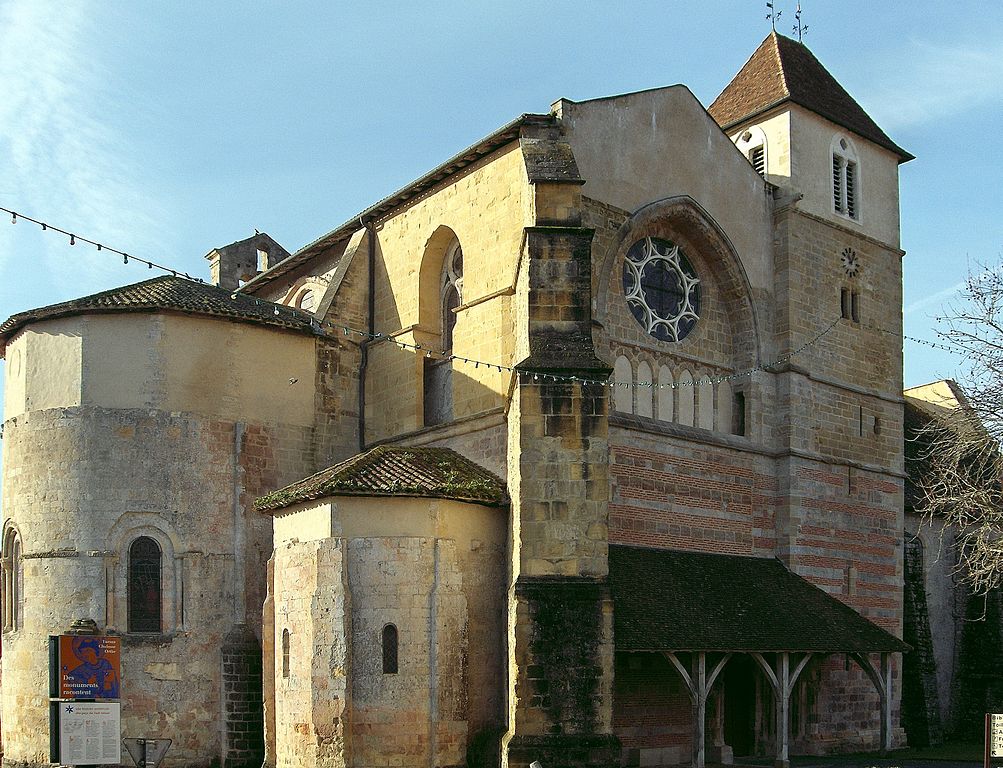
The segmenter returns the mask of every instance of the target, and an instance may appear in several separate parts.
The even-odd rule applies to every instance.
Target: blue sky
[[[136,255],[208,277],[205,252],[261,229],[293,251],[523,112],[546,112],[557,97],[581,99],[682,82],[706,105],[723,88],[769,31],[764,2],[569,2],[371,2],[178,3],[81,0],[0,0],[0,204]],[[934,340],[934,316],[955,294],[970,265],[1002,259],[1003,155],[989,129],[1003,118],[1003,3],[884,2],[802,0],[808,46],[897,143],[918,156],[901,170],[906,334]],[[0,316],[150,277],[147,269],[31,226],[0,219]],[[907,386],[959,373],[960,360],[907,341],[905,348]],[[790,35],[795,2],[774,1],[783,12],[777,30]]]

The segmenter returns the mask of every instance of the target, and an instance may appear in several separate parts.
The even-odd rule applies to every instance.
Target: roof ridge
[[[791,92],[786,69],[784,65],[783,58],[780,49],[779,37],[783,37],[773,30],[770,35],[772,43],[773,53],[780,74],[783,90],[787,98],[791,98]]]
[[[394,496],[443,498],[499,507],[509,501],[503,480],[493,473],[453,450],[443,446],[406,446],[380,445],[372,448],[258,498],[254,505],[259,511],[273,512],[295,504],[329,496],[359,495],[364,496]]]

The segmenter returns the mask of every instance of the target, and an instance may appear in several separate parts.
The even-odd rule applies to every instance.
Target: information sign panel
[[[121,639],[116,636],[76,635],[59,635],[58,640],[58,668],[57,691],[53,698],[70,699],[120,699],[120,675]]]
[[[120,704],[116,702],[87,702],[65,701],[54,703],[58,708],[59,734],[59,763],[66,765],[119,765],[121,760],[121,743]]]
[[[987,729],[987,735],[989,758],[1003,758],[1003,714],[991,714],[988,716]]]

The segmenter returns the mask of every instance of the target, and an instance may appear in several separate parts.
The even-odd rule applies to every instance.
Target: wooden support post
[[[694,684],[693,709],[694,716],[693,739],[694,738],[692,768],[705,768],[705,727],[707,694],[706,675],[706,653],[702,651],[694,654],[691,662],[692,666],[692,679]]]
[[[777,680],[779,691],[776,697],[776,751],[775,768],[789,768],[789,703],[791,690],[790,679],[790,654],[786,652],[778,653],[777,664]]]
[[[880,751],[883,756],[891,749],[892,741],[892,720],[891,716],[892,700],[891,655],[888,651],[880,653],[880,673],[874,667],[867,655],[859,652],[849,654],[863,670],[871,680],[879,694],[880,706]]]
[[[796,666],[793,672],[790,671],[790,652],[777,653],[776,670],[767,662],[761,653],[751,653],[765,674],[773,689],[776,715],[776,749],[775,768],[789,768],[789,723],[790,697],[798,678],[812,657],[812,653],[806,653]]]
[[[885,756],[892,746],[892,719],[891,715],[892,705],[891,653],[883,652],[881,656],[881,676],[883,683],[883,689],[881,697],[881,754]]]
[[[706,731],[706,706],[710,690],[732,654],[727,652],[715,665],[708,676],[706,666],[706,652],[692,652],[691,661],[691,670],[687,671],[674,652],[664,652],[665,656],[681,675],[691,698],[693,713],[693,740],[691,764],[693,768],[704,768],[706,759],[705,749]]]

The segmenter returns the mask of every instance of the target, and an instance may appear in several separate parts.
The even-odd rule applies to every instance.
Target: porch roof
[[[613,545],[609,546],[609,579],[614,605],[614,636],[617,651],[852,652],[907,651],[911,647],[841,602],[786,568],[780,560]]]

